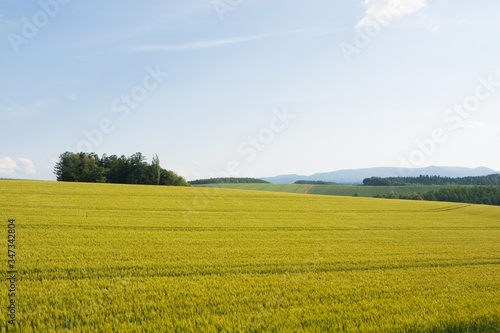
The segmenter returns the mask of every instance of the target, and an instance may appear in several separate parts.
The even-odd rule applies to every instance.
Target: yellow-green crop
[[[199,187],[206,187],[232,189],[275,192],[292,193],[303,193],[318,195],[355,196],[368,197],[373,197],[378,194],[390,194],[394,192],[401,194],[411,194],[419,192],[435,191],[449,186],[444,185],[416,186],[375,186],[353,185],[321,185],[293,184],[244,183],[226,183],[222,184],[193,185]]]
[[[447,203],[322,196],[218,189],[44,182],[2,180],[0,184],[0,215],[4,237],[0,237],[0,253],[4,253],[1,274],[3,282],[0,287],[1,332],[14,330],[6,323],[7,293],[7,219],[16,218],[18,289],[17,327],[24,332],[258,332],[498,332],[500,328],[500,207]]]

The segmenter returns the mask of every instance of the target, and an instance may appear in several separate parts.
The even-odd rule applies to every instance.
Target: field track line
[[[448,206],[443,208],[439,208],[431,210],[431,211],[436,212],[441,212],[455,210],[465,208],[471,206],[471,204],[465,203],[465,204],[453,206]]]
[[[308,187],[304,193],[304,194],[308,194],[309,190],[315,185],[312,185]]]

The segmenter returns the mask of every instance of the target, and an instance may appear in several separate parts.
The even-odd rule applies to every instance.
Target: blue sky
[[[157,152],[163,167],[190,179],[229,175],[261,177],[288,173],[309,174],[343,169],[382,166],[486,166],[500,171],[500,47],[498,43],[500,2],[491,0],[467,1],[423,0],[305,1],[218,0],[188,1],[3,0],[0,8],[0,177],[54,180],[52,168],[59,155],[68,150],[124,155],[142,152],[150,159]]]

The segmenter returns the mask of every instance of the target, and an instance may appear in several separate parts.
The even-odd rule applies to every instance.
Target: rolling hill
[[[385,332],[497,332],[500,328],[500,240],[499,207],[431,202],[413,202],[208,188],[22,181],[0,181],[0,210],[7,234],[7,219],[15,219],[18,297],[17,331],[40,332],[216,331]],[[7,264],[7,237],[1,237],[0,242]],[[0,307],[7,309],[8,297],[0,297]],[[1,275],[7,276],[6,265],[1,268]]]
[[[262,179],[271,183],[290,184],[300,180],[319,180],[344,184],[361,184],[363,179],[373,177],[417,177],[420,175],[433,175],[447,177],[485,176],[492,174],[500,173],[491,169],[484,167],[473,168],[455,167],[443,167],[429,166],[431,167],[409,169],[405,169],[393,167],[384,167],[357,169],[342,170],[331,172],[319,173],[309,176],[292,174],[288,175],[281,175],[273,177],[262,177]]]
[[[204,185],[195,185],[199,187],[205,187],[229,189],[260,191],[270,192],[293,193],[325,195],[342,196],[349,196],[372,197],[378,194],[387,195],[396,192],[402,194],[410,194],[420,192],[424,192],[441,189],[444,186],[364,186],[342,185],[314,185],[314,186],[303,184],[208,184]]]

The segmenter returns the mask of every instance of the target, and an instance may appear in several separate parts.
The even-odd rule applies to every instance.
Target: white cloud
[[[36,174],[36,171],[34,163],[30,160],[25,158],[18,158],[19,164],[21,174],[25,174],[28,175],[32,174]]]
[[[17,158],[17,162],[9,156],[0,158],[0,177],[7,177],[11,178],[20,177],[25,175],[29,175],[36,174],[36,169],[34,164],[31,160],[24,158]]]
[[[13,160],[9,157],[2,157],[4,158],[0,158],[0,177],[14,177],[16,176],[16,172],[19,168],[14,160]]]
[[[195,49],[200,49],[217,47],[221,46],[249,41],[261,39],[266,38],[271,36],[269,35],[258,35],[254,36],[244,37],[239,37],[223,39],[202,41],[176,45],[161,44],[145,45],[141,45],[128,47],[128,52],[132,53],[139,52],[162,51],[177,51]]]
[[[392,20],[407,15],[415,13],[427,6],[427,0],[364,0],[364,4],[366,8],[364,16],[356,25],[358,28],[366,26],[373,22],[378,22],[381,20]]]

